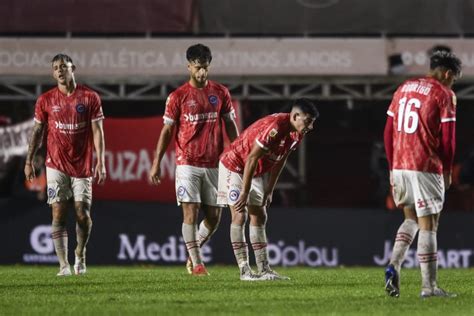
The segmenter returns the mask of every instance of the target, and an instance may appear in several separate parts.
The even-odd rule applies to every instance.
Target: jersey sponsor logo
[[[83,122],[69,124],[56,121],[55,120],[55,125],[56,129],[67,130],[76,130],[84,128],[87,124],[85,121]]]
[[[77,113],[84,113],[86,108],[84,104],[79,103],[79,104],[76,105],[76,109]]]
[[[240,192],[237,190],[231,190],[229,193],[229,199],[234,202],[239,198]]]
[[[210,95],[208,98],[208,99],[211,104],[211,105],[216,106],[218,104],[218,100],[217,96],[213,95]]]
[[[199,122],[214,121],[217,119],[218,115],[218,113],[216,112],[209,112],[207,113],[203,113],[191,114],[193,113],[184,114],[185,120],[191,122]]]

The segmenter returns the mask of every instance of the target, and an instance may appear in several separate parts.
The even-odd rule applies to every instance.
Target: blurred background
[[[196,43],[208,45],[214,54],[209,77],[226,85],[231,93],[241,129],[267,114],[285,111],[293,100],[302,96],[315,100],[321,115],[315,130],[291,157],[278,185],[270,211],[269,236],[274,243],[269,249],[275,264],[294,265],[386,264],[373,256],[384,252],[401,220],[391,198],[383,140],[386,111],[396,87],[406,78],[425,74],[429,68],[429,52],[440,49],[454,51],[463,61],[463,77],[454,87],[458,99],[457,142],[453,186],[447,193],[441,231],[449,232],[440,242],[447,266],[470,266],[473,237],[468,225],[473,223],[474,198],[474,105],[474,1],[382,0],[242,0],[93,0],[3,0],[0,5],[0,197],[2,234],[14,240],[1,263],[50,263],[55,261],[48,231],[50,213],[45,203],[45,179],[43,174],[33,183],[24,183],[23,168],[36,98],[54,86],[49,60],[57,53],[64,52],[72,57],[77,67],[76,79],[100,93],[105,114],[106,156],[108,179],[105,185],[94,187],[94,229],[89,248],[92,262],[113,264],[148,262],[177,264],[185,260],[180,231],[181,212],[174,204],[174,155],[172,147],[165,157],[165,181],[160,187],[152,187],[146,182],[161,124],[167,95],[188,79],[185,56],[186,47]],[[232,253],[228,244],[228,216],[226,210],[220,230],[209,245],[210,262],[233,263]],[[45,160],[40,153],[37,164],[40,171]],[[367,245],[360,254],[353,251],[362,245]],[[150,243],[162,250],[149,251]],[[345,244],[348,238],[355,244]]]

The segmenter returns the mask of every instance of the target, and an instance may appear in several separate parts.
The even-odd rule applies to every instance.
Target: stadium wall
[[[300,266],[325,267],[358,265],[367,266],[387,265],[393,238],[402,219],[401,213],[374,209],[348,209],[270,208],[268,221],[269,251],[271,264],[277,266]],[[186,260],[186,252],[181,236],[182,215],[178,206],[150,203],[97,201],[92,210],[94,226],[88,249],[88,264],[106,264],[121,265],[140,264],[165,265],[182,265]],[[0,237],[6,242],[1,253],[0,264],[52,264],[57,262],[50,234],[50,212],[46,206],[30,200],[12,200],[0,200]],[[474,214],[466,212],[447,212],[442,216],[439,237],[439,262],[441,267],[447,268],[470,267],[474,266],[472,242],[474,235],[471,225]],[[203,249],[204,261],[210,264],[234,264],[234,259],[229,238],[230,215],[226,208],[219,230]],[[70,253],[71,261],[75,240],[74,218],[70,211],[69,227]],[[406,259],[406,267],[417,267],[416,240]]]

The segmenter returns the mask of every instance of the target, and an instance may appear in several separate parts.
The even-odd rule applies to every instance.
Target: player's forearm
[[[40,123],[35,122],[30,139],[26,159],[26,163],[32,163],[33,160],[36,153],[38,149],[41,145],[43,138],[44,125]]]
[[[237,126],[237,125],[234,119],[230,120],[226,120],[225,123],[226,132],[231,142],[232,142],[238,137],[239,133]]]
[[[243,176],[242,187],[242,192],[249,193],[252,179],[258,164],[258,157],[250,155],[247,160],[245,164]]]
[[[286,163],[288,156],[287,154],[276,166],[272,169],[270,175],[267,185],[267,189],[266,191],[271,194],[274,190],[284,166]]]
[[[96,154],[97,159],[100,163],[104,165],[105,163],[105,138],[103,128],[103,124],[102,120],[100,120],[92,123],[92,127],[93,137],[94,147]]]
[[[446,122],[442,124],[441,133],[442,133],[441,142],[441,157],[443,165],[443,172],[451,173],[455,152],[455,122]]]
[[[171,141],[172,133],[173,130],[170,128],[166,128],[166,125],[162,130],[156,147],[154,160],[153,164],[158,164],[162,159]]]

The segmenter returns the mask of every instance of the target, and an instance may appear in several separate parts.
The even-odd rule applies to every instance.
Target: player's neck
[[[203,83],[202,84],[191,78],[189,81],[189,84],[193,87],[199,89],[201,89],[207,86],[208,82],[208,80],[207,80]]]
[[[71,80],[71,81],[63,85],[58,83],[58,89],[59,89],[61,93],[66,94],[64,95],[69,96],[73,94],[77,86],[77,83],[74,81],[76,80]]]

